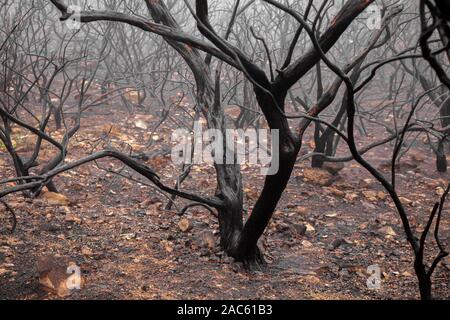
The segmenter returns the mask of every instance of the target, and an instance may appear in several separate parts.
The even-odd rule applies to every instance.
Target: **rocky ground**
[[[166,211],[167,197],[118,163],[103,160],[60,175],[55,181],[63,196],[46,193],[34,200],[25,199],[20,195],[9,196],[6,200],[16,213],[18,222],[16,232],[9,234],[10,219],[7,211],[0,211],[0,299],[175,299],[400,299],[419,298],[412,263],[412,257],[393,204],[380,185],[356,164],[347,162],[337,175],[309,168],[309,160],[298,164],[287,190],[261,243],[268,265],[263,272],[249,272],[227,257],[218,246],[217,219],[207,211],[200,208],[190,210],[184,217],[179,217],[176,206]],[[68,162],[94,150],[97,138],[102,137],[112,146],[141,153],[150,139],[156,143],[150,148],[154,153],[169,143],[171,129],[165,127],[152,134],[143,125],[150,127],[159,120],[154,116],[115,114],[85,118],[83,128],[72,142]],[[398,187],[409,212],[414,230],[421,231],[434,203],[438,200],[449,180],[449,175],[436,173],[433,158],[424,146],[419,146],[403,158],[398,177]],[[211,194],[215,189],[214,172],[212,167],[195,167],[183,185],[185,189]],[[81,290],[72,291],[70,296],[58,288],[64,268],[70,260],[81,268],[83,281]],[[247,211],[251,211],[263,181],[257,167],[243,167]],[[434,277],[435,295],[439,299],[450,298],[450,262],[448,258],[438,268]],[[169,156],[158,155],[146,162],[161,174],[166,183],[173,184],[180,170],[171,164]],[[381,286],[379,290],[367,289],[368,266],[379,266],[381,270]],[[384,161],[389,148],[381,147],[365,155],[379,167],[387,171]],[[443,215],[441,234],[442,242],[450,249],[450,221],[448,208]],[[0,178],[13,177],[10,160],[0,151]],[[26,152],[32,138],[17,130],[18,146]],[[106,172],[105,168],[117,170],[141,183]],[[434,241],[429,240],[429,258],[436,253]],[[50,147],[45,146],[43,158],[53,155]],[[49,280],[55,290],[48,290]],[[365,142],[373,141],[374,137],[367,137]],[[54,131],[55,138],[62,134]]]

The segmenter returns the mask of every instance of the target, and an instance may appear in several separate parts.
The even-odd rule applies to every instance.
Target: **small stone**
[[[326,191],[337,197],[343,198],[347,195],[346,194],[345,192],[340,190],[336,188],[329,187],[324,189],[326,190]]]
[[[4,268],[0,268],[0,276],[3,276],[8,274],[12,272],[11,270],[8,270]]]
[[[361,188],[369,188],[373,186],[375,182],[373,179],[365,179],[361,180],[359,184]]]
[[[47,232],[54,233],[59,232],[61,230],[60,226],[53,224],[47,223],[42,226],[42,230]]]
[[[388,226],[386,226],[378,230],[378,232],[387,236],[395,236],[397,235],[395,231],[394,231],[392,227]]]
[[[335,239],[328,247],[329,250],[331,251],[335,250],[343,245],[348,244],[348,243],[345,239],[339,238],[341,239]]]
[[[148,128],[148,126],[146,122],[142,120],[138,120],[134,122],[135,126],[135,127],[143,130],[147,130]]]
[[[76,265],[68,258],[64,257],[48,256],[43,256],[38,258],[37,265],[37,269],[39,276],[39,283],[46,289],[58,295],[58,297],[62,298],[70,296],[71,292],[68,286],[68,281],[72,274],[68,272],[70,266]]]

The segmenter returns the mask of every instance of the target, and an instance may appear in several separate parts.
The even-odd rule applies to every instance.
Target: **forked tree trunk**
[[[415,272],[418,279],[419,288],[421,299],[422,300],[432,300],[432,284],[431,280],[426,271],[425,267],[423,263],[423,258],[417,257],[416,258],[414,265]]]

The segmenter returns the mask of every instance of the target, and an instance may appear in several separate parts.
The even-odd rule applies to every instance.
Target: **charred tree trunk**
[[[257,243],[270,221],[277,205],[288,183],[292,173],[300,147],[299,141],[291,132],[287,119],[281,115],[279,108],[284,111],[285,100],[287,92],[277,93],[279,92],[272,93],[276,101],[269,95],[258,88],[255,88],[256,97],[261,108],[265,113],[271,130],[279,130],[280,134],[279,149],[279,169],[276,174],[267,176],[265,182],[263,189],[254,207],[252,212],[245,225],[240,236],[238,245],[234,254],[236,259],[245,263],[251,267],[253,266],[257,267],[265,262],[263,259],[258,248]]]
[[[416,275],[417,276],[421,300],[432,300],[432,283],[430,278],[426,271],[426,269],[423,263],[423,257],[417,256],[415,260],[414,267]]]
[[[222,206],[217,207],[220,232],[220,240],[222,249],[231,256],[235,256],[239,236],[243,228],[243,192],[240,168],[240,164],[220,164],[216,163],[215,167],[217,175],[217,184],[216,197],[222,200]],[[225,122],[224,111],[220,103],[218,88],[214,88],[214,83],[210,74],[210,70],[204,59],[197,50],[187,45],[171,40],[165,39],[184,59],[193,73],[197,88],[197,101],[201,111],[207,120],[208,128],[218,130],[224,134],[226,129]],[[148,7],[153,19],[157,22],[171,27],[178,30],[179,26],[169,13],[168,9],[163,2],[153,3],[148,3]]]
[[[241,176],[240,174],[239,165],[216,165],[216,169],[218,173],[218,180],[219,184],[216,196],[222,200],[224,205],[218,209],[218,215],[220,234],[220,243],[223,250],[232,256],[233,255],[243,228],[243,197]]]

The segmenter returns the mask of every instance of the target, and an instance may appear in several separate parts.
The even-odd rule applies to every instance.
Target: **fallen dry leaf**
[[[388,226],[386,226],[378,230],[379,232],[388,236],[395,236],[397,235],[395,231],[394,231],[392,227]]]
[[[191,230],[192,229],[192,225],[188,219],[184,218],[178,222],[179,229],[183,232],[187,232]]]
[[[62,206],[69,206],[72,202],[65,196],[64,195],[52,192],[42,192],[41,196],[40,194],[40,199],[42,199],[46,201],[49,205]]]
[[[65,221],[69,223],[73,223],[80,224],[82,223],[82,219],[73,214],[69,213],[70,214],[66,214]]]
[[[372,202],[377,202],[378,200],[378,196],[377,192],[373,191],[363,191],[362,193],[366,199]]]
[[[208,231],[204,231],[203,233],[202,231],[201,237],[202,245],[207,248],[212,249],[214,249],[216,244],[216,241],[214,236],[212,232]]]
[[[332,175],[332,174],[325,170],[317,168],[305,168],[303,172],[303,176],[305,180],[305,181],[322,186],[330,186],[336,179],[336,177]]]

